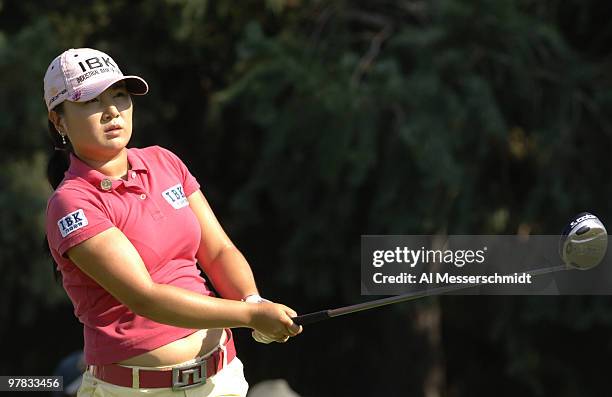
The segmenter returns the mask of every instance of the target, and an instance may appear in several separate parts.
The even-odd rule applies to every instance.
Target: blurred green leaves
[[[47,309],[61,301],[65,301],[65,292],[53,281],[52,260],[46,253],[44,246],[44,210],[46,203],[46,198],[50,193],[50,189],[44,177],[46,157],[39,152],[32,157],[4,163],[0,173],[0,206],[3,210],[0,220],[0,266],[3,276],[0,280],[0,299],[3,303],[0,307],[0,320],[5,324],[14,321],[21,325],[30,324],[36,320],[37,312]]]
[[[263,2],[172,0],[153,2],[58,0],[52,3],[24,1],[0,3],[0,200],[2,211],[0,243],[0,299],[7,303],[0,307],[0,323],[35,324],[36,314],[63,298],[63,293],[51,280],[51,266],[41,247],[45,204],[49,191],[43,176],[48,144],[46,136],[46,113],[42,98],[42,78],[50,60],[68,47],[89,46],[108,51],[126,72],[142,75],[152,87],[148,96],[135,99],[134,145],[162,144],[177,152],[199,179],[208,198],[227,231],[250,260],[264,295],[292,300],[316,308],[325,303],[355,302],[358,297],[360,234],[501,233],[557,233],[571,215],[589,209],[605,221],[612,218],[608,159],[612,149],[610,23],[592,2],[547,0],[331,1],[270,0]],[[462,379],[448,377],[458,394],[499,386],[473,374],[484,370],[488,378],[510,383],[513,394],[542,395],[551,387],[548,367],[570,375],[574,362],[560,352],[544,349],[551,326],[567,337],[611,328],[606,299],[510,299],[473,301],[441,299],[448,364]],[[409,332],[411,317],[428,304],[380,314],[378,328],[391,324]],[[478,357],[479,348],[485,358],[499,357],[500,373],[493,373],[494,366],[454,361],[452,355]],[[393,350],[393,341],[385,341],[360,350],[365,355]],[[561,383],[566,390],[580,390],[578,380],[567,375]],[[346,355],[358,336],[348,336],[339,355]],[[385,375],[413,383],[404,371]],[[470,335],[473,347],[452,336]],[[461,366],[474,369],[462,377]]]

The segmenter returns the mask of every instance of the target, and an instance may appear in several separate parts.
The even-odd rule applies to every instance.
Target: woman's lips
[[[121,129],[123,128],[119,125],[111,125],[104,128],[104,132],[109,132],[115,130]]]
[[[119,137],[121,135],[122,127],[118,126],[111,126],[113,127],[105,128],[104,133],[106,137],[111,138]]]

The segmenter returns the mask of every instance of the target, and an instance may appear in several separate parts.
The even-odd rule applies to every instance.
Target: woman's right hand
[[[302,332],[302,327],[293,322],[292,317],[298,316],[296,312],[290,308],[284,305],[270,302],[260,302],[262,303],[248,305],[252,311],[249,327],[257,331],[266,336],[279,342],[284,342],[290,337],[295,336]]]

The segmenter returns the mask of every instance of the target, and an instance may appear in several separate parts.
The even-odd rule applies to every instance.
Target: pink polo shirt
[[[162,284],[169,284],[207,295],[212,295],[199,273],[195,256],[199,246],[201,233],[199,224],[187,201],[187,197],[199,189],[199,184],[179,158],[168,150],[155,146],[142,149],[128,148],[128,161],[131,167],[127,180],[111,180],[72,155],[70,166],[61,184],[49,199],[47,209],[46,228],[49,246],[63,278],[63,285],[74,306],[75,315],[84,326],[85,358],[88,364],[106,364],[120,361],[152,350],[195,332],[195,330],[161,324],[133,313],[83,272],[64,254],[72,247],[111,227],[115,226],[123,232],[139,252],[154,282]]]

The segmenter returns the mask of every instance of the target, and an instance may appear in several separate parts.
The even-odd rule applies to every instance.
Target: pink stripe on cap
[[[85,102],[96,97],[113,84],[119,81],[125,81],[128,91],[135,95],[145,95],[148,91],[148,84],[141,77],[130,75],[125,77],[111,56],[97,50],[88,48],[68,49],[53,60],[49,66],[44,78],[44,97],[48,110],[52,110],[56,106],[66,100],[74,102]]]

